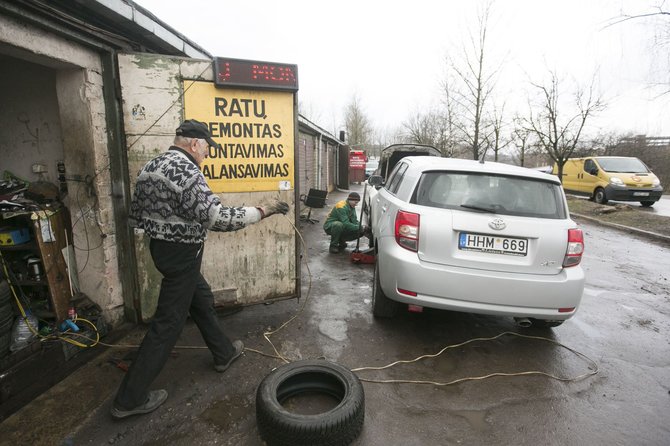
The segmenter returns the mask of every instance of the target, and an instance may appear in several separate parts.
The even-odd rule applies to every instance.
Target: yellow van
[[[567,161],[563,168],[562,184],[565,191],[575,194],[589,196],[598,203],[605,204],[608,200],[623,201],[638,201],[645,207],[651,206],[660,199],[663,192],[659,179],[642,161],[634,157],[600,156],[596,157],[572,158]],[[554,164],[552,173],[556,175],[559,168]]]

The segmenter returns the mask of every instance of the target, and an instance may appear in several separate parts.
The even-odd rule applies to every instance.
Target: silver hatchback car
[[[491,162],[431,157],[408,157],[401,160],[385,182],[378,176],[370,177],[369,183],[378,188],[367,211],[377,258],[375,267],[373,291],[373,312],[376,317],[392,317],[401,304],[457,311],[516,317],[521,325],[557,326],[575,314],[580,304],[584,286],[584,272],[580,265],[584,244],[582,231],[570,217],[565,196],[558,179],[554,176],[526,168]]]

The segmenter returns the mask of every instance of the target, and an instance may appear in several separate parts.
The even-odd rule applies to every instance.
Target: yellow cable
[[[284,215],[284,217],[294,229],[296,233],[299,237],[302,243],[305,260],[305,265],[308,272],[308,288],[307,293],[300,308],[296,314],[275,330],[264,332],[263,336],[272,347],[277,356],[275,356],[266,354],[256,350],[244,348],[245,349],[265,356],[274,357],[280,359],[286,363],[291,362],[280,354],[275,346],[269,338],[272,335],[278,332],[287,326],[301,314],[305,308],[311,292],[312,278],[311,270],[309,269],[308,252],[305,241],[300,232],[290,219]]]
[[[33,334],[38,337],[41,337],[37,330],[32,326],[28,320],[27,315],[22,305],[14,287],[9,277],[9,273],[5,259],[0,251],[0,258],[2,261],[5,276],[7,280],[8,285],[11,290],[13,294],[22,317],[26,325]]]

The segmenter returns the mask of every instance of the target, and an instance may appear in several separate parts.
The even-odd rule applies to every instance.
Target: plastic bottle
[[[23,317],[19,316],[15,321],[12,330],[12,342],[10,347],[10,351],[15,352],[26,347],[35,336],[34,331],[38,331],[38,320],[30,311],[26,311],[26,317],[29,327]]]

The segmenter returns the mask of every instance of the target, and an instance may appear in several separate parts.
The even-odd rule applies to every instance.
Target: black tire
[[[532,323],[531,327],[546,328],[554,328],[559,326],[563,324],[564,320],[553,320],[535,319],[531,319]]]
[[[594,192],[594,201],[599,204],[607,204],[608,200],[604,189],[602,188],[597,188]]]
[[[322,360],[303,360],[280,366],[263,379],[257,390],[256,397],[256,412],[258,429],[261,437],[268,446],[329,446],[348,445],[356,439],[362,430],[364,418],[364,393],[362,384],[356,375],[348,369],[338,364]],[[282,404],[287,399],[305,393],[321,393],[333,397],[339,401],[336,407],[324,413],[313,415],[296,414],[285,409]]]
[[[6,281],[2,280],[0,282],[0,326],[4,320],[9,318],[13,318],[13,311],[11,301],[11,297],[9,285]]]
[[[643,207],[651,207],[656,202],[652,201],[642,201],[640,202]]]
[[[375,261],[375,265],[373,281],[372,300],[373,316],[377,318],[390,318],[396,315],[399,307],[399,303],[388,298],[384,293],[380,285],[379,270],[379,263]]]

